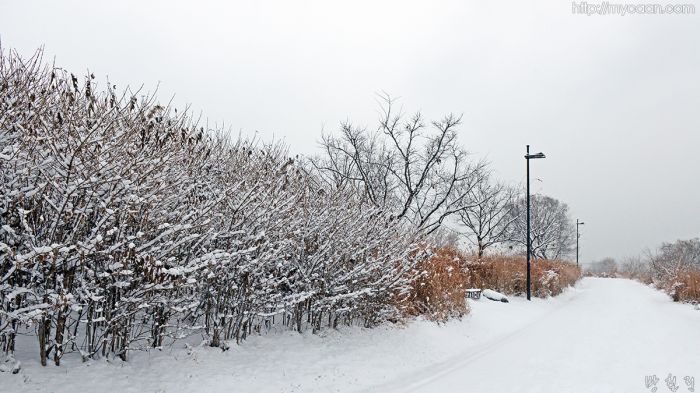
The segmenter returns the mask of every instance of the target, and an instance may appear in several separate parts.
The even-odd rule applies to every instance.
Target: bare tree
[[[681,272],[689,268],[700,269],[700,239],[697,238],[688,240],[678,240],[673,243],[663,243],[656,252],[648,252],[647,258],[652,272],[656,278],[674,278]]]
[[[618,264],[616,260],[612,258],[608,257],[601,260],[591,263],[589,267],[585,270],[589,273],[597,275],[610,276],[615,275],[618,271]]]
[[[516,207],[515,203],[517,195],[516,190],[501,183],[493,183],[485,179],[471,188],[467,199],[471,203],[459,212],[460,221],[468,230],[467,238],[477,247],[477,254],[480,259],[487,248],[510,240],[512,224],[518,219],[518,214],[513,214]]]
[[[639,279],[642,280],[649,280],[650,276],[650,267],[648,261],[644,259],[639,255],[629,256],[622,258],[621,262],[620,262],[618,271],[624,274],[626,277]]]
[[[313,164],[331,186],[338,188],[352,188],[362,193],[364,201],[400,220],[407,220],[425,233],[432,233],[451,215],[459,212],[468,202],[472,188],[483,180],[483,162],[471,162],[467,152],[458,145],[456,129],[462,118],[451,114],[438,121],[433,121],[428,128],[420,112],[407,118],[395,110],[393,99],[383,94],[378,130],[372,131],[356,127],[349,123],[342,124],[340,136],[324,135],[322,140],[325,156],[312,160]]]
[[[531,200],[531,239],[532,255],[538,258],[547,259],[553,259],[564,258],[571,255],[575,246],[575,227],[569,215],[568,206],[564,203],[554,198],[543,195],[532,195]],[[522,247],[526,247],[527,238],[526,224],[526,198],[521,198],[516,201],[515,208],[510,210],[510,214],[516,217],[511,226],[510,239],[513,243]]]

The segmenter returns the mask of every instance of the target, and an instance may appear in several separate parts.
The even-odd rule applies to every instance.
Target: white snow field
[[[0,392],[344,392],[533,392],[542,393],[649,392],[645,377],[657,376],[657,392],[669,391],[665,381],[669,374],[675,375],[678,392],[689,391],[684,378],[693,376],[700,391],[700,312],[689,305],[673,303],[666,294],[630,280],[585,278],[576,287],[555,298],[529,302],[515,296],[505,303],[482,299],[470,302],[473,311],[469,317],[441,325],[425,321],[415,321],[401,327],[387,325],[374,329],[353,328],[323,333],[323,337],[285,332],[252,338],[228,351],[201,347],[188,350],[178,343],[172,350],[133,354],[129,362],[100,360],[84,363],[68,354],[61,367],[40,367],[35,353],[18,353],[17,358],[23,363],[20,374],[0,373]]]

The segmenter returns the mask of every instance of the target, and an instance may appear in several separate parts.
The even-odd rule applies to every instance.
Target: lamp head
[[[541,152],[535,154],[531,154],[525,155],[526,160],[527,159],[531,159],[546,158],[546,156]]]

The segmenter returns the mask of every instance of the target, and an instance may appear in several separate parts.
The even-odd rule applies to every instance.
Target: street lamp
[[[529,163],[530,159],[534,159],[545,158],[545,156],[542,152],[530,155],[529,150],[529,145],[526,145],[526,153],[525,157],[526,161],[527,187],[527,218],[527,265],[527,301],[531,300],[531,237],[530,233],[531,229],[530,220],[530,188],[529,167]]]
[[[579,226],[585,224],[584,222],[580,222],[578,218],[576,221],[576,262],[577,268],[579,265],[579,236],[580,238],[579,231]]]

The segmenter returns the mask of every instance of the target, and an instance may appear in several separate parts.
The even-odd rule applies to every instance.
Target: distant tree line
[[[695,238],[686,240],[680,240],[670,243],[662,243],[658,248],[645,251],[642,255],[624,258],[620,261],[610,258],[605,258],[590,265],[587,270],[588,274],[600,276],[618,276],[637,279],[646,283],[653,284],[669,293],[677,301],[687,301],[696,302],[700,301],[700,239]]]

